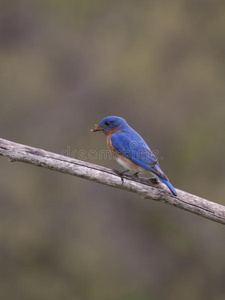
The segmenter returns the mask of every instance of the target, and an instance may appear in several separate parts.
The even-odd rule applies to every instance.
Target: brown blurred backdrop
[[[65,148],[77,158],[77,152],[106,149],[104,135],[90,133],[90,128],[108,114],[122,116],[141,134],[152,149],[159,151],[158,160],[162,168],[176,187],[225,205],[225,182],[224,159],[225,137],[225,2],[214,0],[131,1],[111,0],[22,0],[12,1],[0,0],[0,137],[62,154]],[[9,163],[4,157],[0,160],[0,298],[6,300],[58,300],[62,299],[81,300],[156,300],[205,299],[222,300],[225,296],[225,234],[223,226],[177,209],[142,199],[136,195],[58,173],[20,163]],[[109,167],[118,167],[115,161],[95,159],[84,155],[85,160]]]

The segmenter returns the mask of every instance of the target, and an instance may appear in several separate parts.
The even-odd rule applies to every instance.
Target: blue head
[[[115,116],[109,116],[105,118],[100,122],[99,126],[96,125],[94,130],[93,128],[92,130],[93,132],[98,131],[102,131],[106,134],[107,134],[112,131],[120,131],[126,128],[128,125],[127,123],[123,118]]]

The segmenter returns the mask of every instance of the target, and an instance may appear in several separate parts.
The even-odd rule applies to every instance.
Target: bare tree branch
[[[162,183],[153,181],[145,178],[135,178],[128,175],[124,175],[124,182],[122,183],[121,179],[113,170],[65,156],[45,151],[41,149],[31,147],[2,139],[0,139],[0,155],[8,157],[12,161],[18,161],[27,163],[83,178],[110,186],[139,194],[143,198],[167,203],[168,204],[193,213],[222,224],[225,224],[225,207],[216,203],[207,200],[177,189],[178,196],[176,197],[171,194]]]

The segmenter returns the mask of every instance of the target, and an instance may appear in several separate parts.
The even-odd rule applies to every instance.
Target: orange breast
[[[111,134],[111,132],[107,134],[106,140],[108,149],[111,151],[114,157],[117,157],[118,153],[115,148],[114,148],[112,144],[111,137],[115,132],[115,131],[113,132]]]

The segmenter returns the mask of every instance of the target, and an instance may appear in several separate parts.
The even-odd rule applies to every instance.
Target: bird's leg
[[[140,172],[136,172],[131,175],[132,176],[134,177],[137,178],[139,177],[138,174]]]
[[[113,169],[113,170],[117,175],[122,176],[124,176],[122,175],[126,173],[130,171],[128,170],[121,171],[119,170]]]
[[[123,176],[125,173],[129,172],[129,170],[121,171],[114,169],[113,170],[117,175],[121,177],[122,185],[124,181]]]

